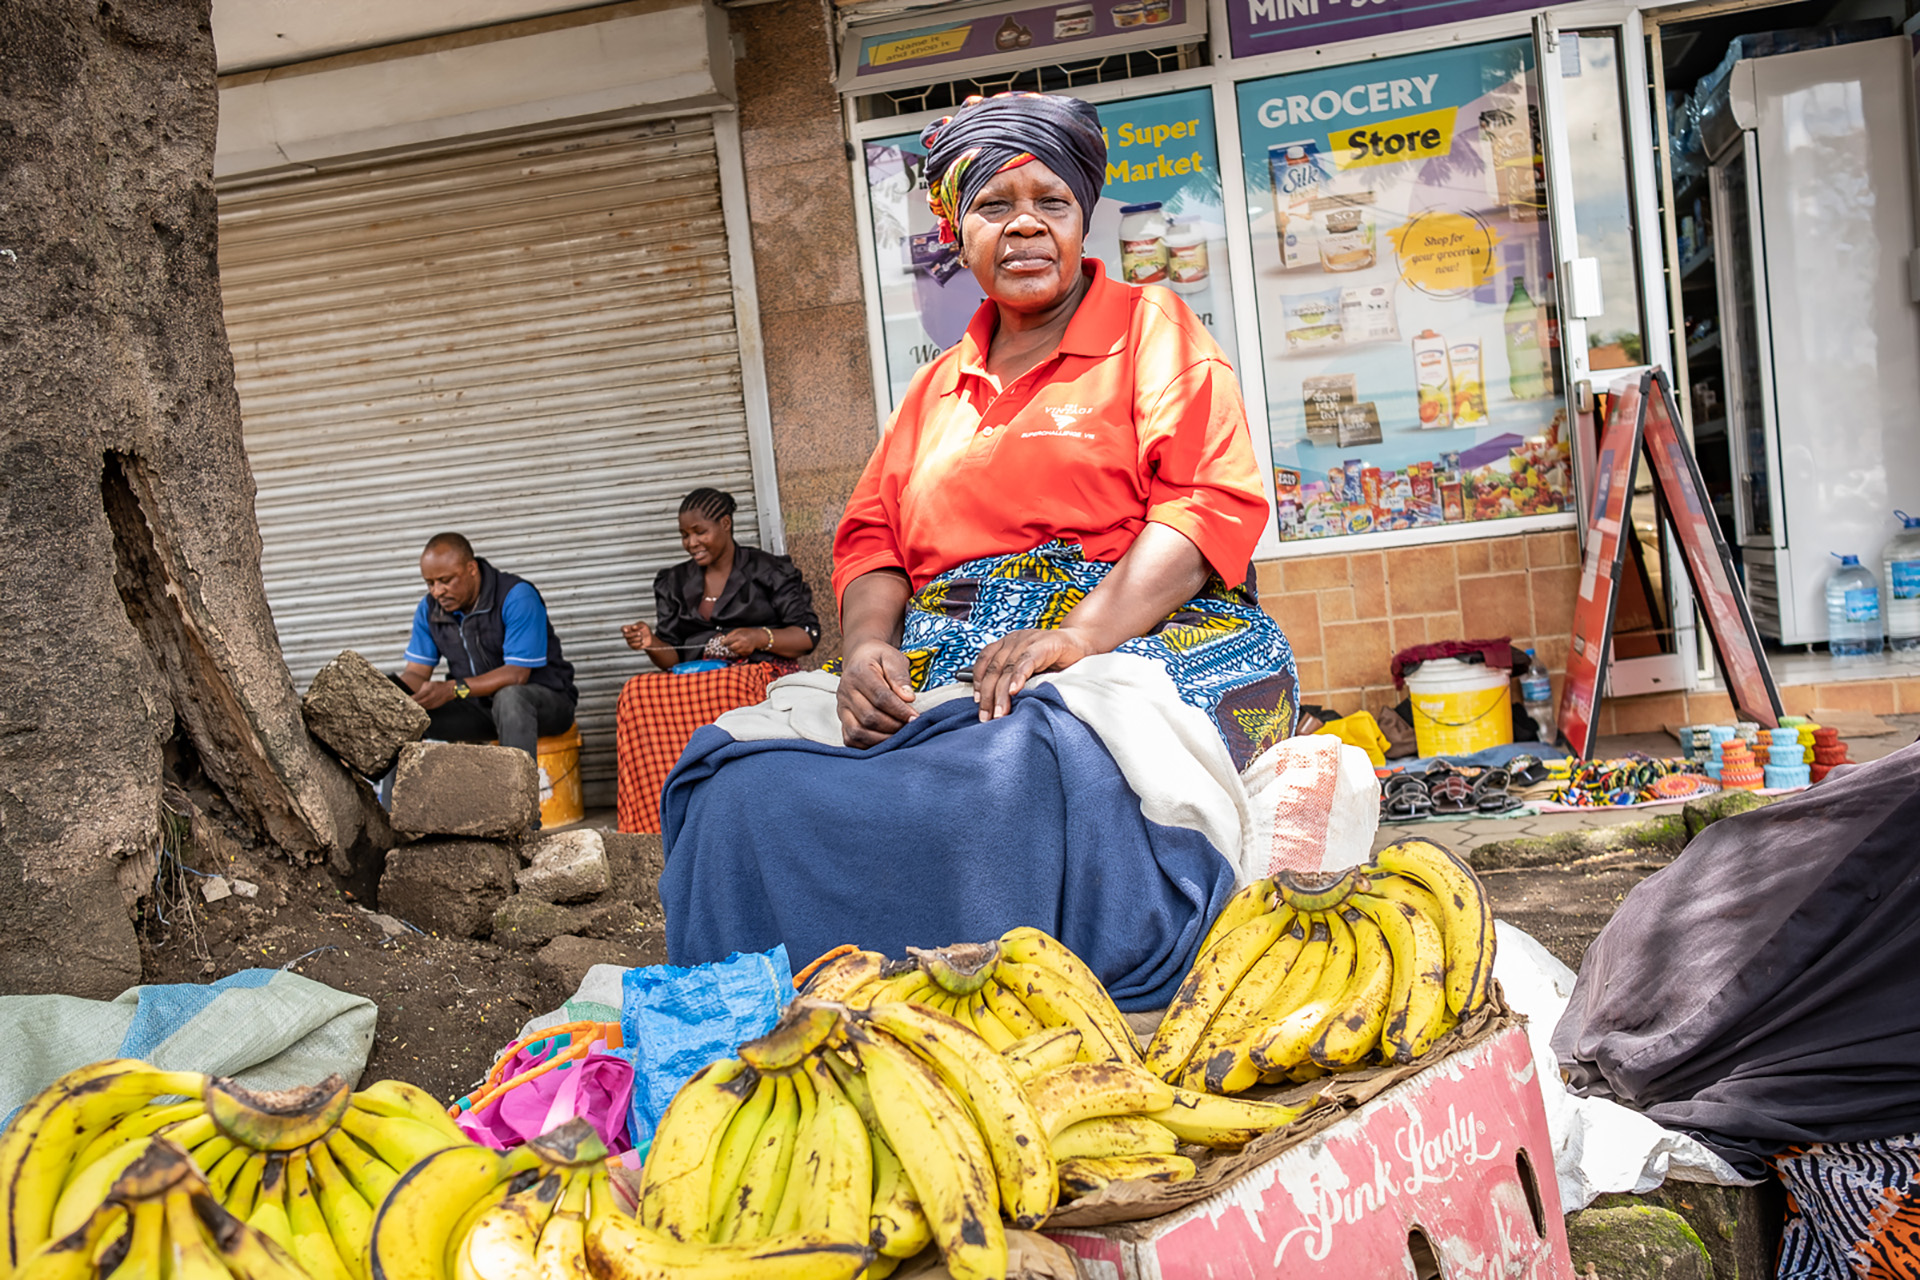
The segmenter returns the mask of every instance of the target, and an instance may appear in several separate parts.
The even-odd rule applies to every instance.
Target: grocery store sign
[[[1227,0],[1231,55],[1241,58],[1423,28],[1536,8],[1538,0]]]

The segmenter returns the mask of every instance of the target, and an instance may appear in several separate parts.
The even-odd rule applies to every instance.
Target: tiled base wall
[[[1420,643],[1507,635],[1518,648],[1533,647],[1552,675],[1556,701],[1562,685],[1580,571],[1577,536],[1569,530],[1515,535],[1440,545],[1263,562],[1256,567],[1260,602],[1285,630],[1298,662],[1302,701],[1344,713],[1393,705],[1405,695],[1390,682],[1389,663],[1395,652]],[[1657,732],[1669,725],[1731,722],[1735,717],[1726,693],[1704,690],[1602,700],[1598,723],[1601,736]],[[1787,715],[1807,715],[1817,708],[1889,714],[1920,713],[1920,678],[1896,678],[1783,685],[1779,689]]]
[[[1342,714],[1394,705],[1405,695],[1393,687],[1389,670],[1393,653],[1414,645],[1445,640],[1509,637],[1518,648],[1532,647],[1552,674],[1557,698],[1565,665],[1580,570],[1577,536],[1571,529],[1434,545],[1263,562],[1256,567],[1260,603],[1283,626],[1298,662],[1303,702],[1330,707]]]
[[[1728,695],[1719,691],[1699,690],[1603,700],[1597,730],[1602,735],[1656,732],[1669,725],[1717,723],[1732,723],[1736,718]],[[1920,713],[1920,678],[1782,685],[1778,688],[1786,714],[1806,716],[1818,709],[1863,712],[1881,715]]]

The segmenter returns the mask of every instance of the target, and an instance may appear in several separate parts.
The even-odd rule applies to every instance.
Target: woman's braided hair
[[[715,522],[733,515],[737,507],[737,502],[730,494],[711,488],[699,488],[686,495],[679,508],[679,514],[693,513]]]

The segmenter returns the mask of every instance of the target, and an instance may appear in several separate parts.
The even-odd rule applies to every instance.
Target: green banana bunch
[[[507,1153],[472,1144],[437,1151],[402,1175],[374,1217],[368,1248],[373,1280],[585,1280],[588,1236],[596,1223],[617,1213],[606,1162],[607,1150],[587,1120],[575,1119]],[[328,1280],[324,1272],[310,1269],[314,1280]]]
[[[271,1239],[254,1230],[222,1208],[184,1148],[164,1137],[128,1139],[137,1152],[105,1189],[89,1215],[70,1232],[41,1243],[23,1257],[14,1275],[20,1280],[311,1280],[296,1260]]]
[[[94,1216],[110,1189],[160,1135],[185,1150],[205,1182],[204,1193],[274,1242],[316,1280],[371,1280],[367,1252],[374,1212],[404,1171],[429,1153],[470,1143],[435,1100],[415,1086],[386,1080],[353,1094],[338,1075],[311,1087],[257,1092],[225,1079],[158,1070],[138,1061],[114,1060],[77,1069],[31,1101],[0,1141],[0,1170],[6,1174],[0,1207],[10,1262],[48,1239],[66,1237]],[[185,1095],[182,1101],[156,1101],[166,1095]]]
[[[1160,1077],[1193,1092],[1234,1095],[1261,1083],[1296,1081],[1376,1063],[1406,1064],[1424,1056],[1444,1033],[1491,998],[1494,939],[1490,907],[1473,872],[1450,852],[1428,841],[1410,839],[1379,851],[1368,864],[1330,876],[1280,875],[1248,885],[1232,897],[1213,924],[1144,1057],[1146,1067]]]

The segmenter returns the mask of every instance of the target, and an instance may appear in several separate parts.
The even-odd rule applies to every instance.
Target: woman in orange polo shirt
[[[1278,628],[1245,589],[1253,550],[1269,517],[1237,383],[1224,356],[1193,313],[1168,289],[1118,284],[1082,249],[1105,169],[1105,150],[1094,108],[1073,98],[1023,94],[976,100],[927,132],[929,198],[943,231],[988,296],[960,342],[917,373],[850,500],[836,537],[833,585],[841,603],[844,659],[838,709],[848,745],[871,746],[912,719],[914,692],[970,674],[983,720],[1003,716],[1028,678],[1115,649],[1161,660],[1190,702],[1212,713],[1239,766],[1291,730],[1295,703],[1292,654]]]
[[[1106,146],[1094,108],[1071,98],[1024,94],[974,100],[926,132],[930,200],[945,237],[988,295],[961,342],[917,373],[851,497],[836,535],[834,589],[842,610],[843,656],[838,682],[804,674],[775,685],[769,707],[800,708],[809,690],[828,700],[841,741],[826,742],[828,712],[791,721],[805,741],[749,741],[739,718],[699,731],[668,782],[662,805],[667,861],[660,883],[671,960],[685,965],[784,942],[796,968],[843,941],[886,952],[991,937],[1018,923],[1044,927],[1085,958],[1125,1009],[1165,1004],[1235,881],[1227,853],[1178,817],[1184,795],[1149,801],[1128,737],[1190,741],[1175,724],[1197,707],[1226,745],[1191,749],[1226,779],[1292,730],[1298,685],[1287,641],[1247,590],[1251,554],[1268,517],[1238,386],[1222,353],[1184,303],[1166,289],[1117,283],[1082,248],[1105,173]],[[1053,671],[1097,701],[1115,658],[1070,668],[1109,652],[1150,661],[1140,698],[1165,696],[1178,714],[1127,724],[1125,708],[1097,737],[1059,685],[1029,681]]]

